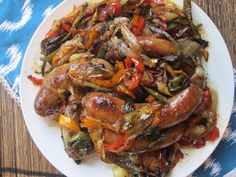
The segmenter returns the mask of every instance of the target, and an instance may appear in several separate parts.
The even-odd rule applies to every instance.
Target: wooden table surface
[[[51,177],[64,176],[51,165],[39,151],[30,136],[25,125],[21,110],[18,106],[10,97],[1,85],[0,88],[0,154],[0,176],[18,177],[25,176],[53,176]],[[194,0],[210,17],[214,22],[221,32],[224,38],[229,49],[234,66],[236,66],[236,0]]]

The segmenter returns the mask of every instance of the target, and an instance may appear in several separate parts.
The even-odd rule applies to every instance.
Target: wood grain
[[[49,174],[60,174],[42,155],[37,148],[33,142],[26,128],[20,108],[14,102],[6,92],[2,86],[0,86],[0,165],[1,169],[0,174],[7,177],[30,176],[52,176]],[[219,29],[221,32],[226,42],[229,49],[234,66],[236,67],[236,0],[194,0],[210,17]],[[21,170],[27,170],[27,174],[22,172]],[[41,172],[44,174],[39,174],[35,172]],[[9,169],[4,169],[5,168],[11,168]]]
[[[18,173],[18,169],[22,169],[31,172],[33,176],[35,172],[46,172],[50,173],[59,174],[59,172],[51,165],[49,163],[42,155],[37,148],[33,142],[29,134],[25,125],[23,117],[20,109],[1,86],[0,91],[0,111],[1,115],[0,126],[0,158],[1,156],[0,163],[0,167],[4,168],[14,168],[16,173],[10,173],[2,171],[2,175],[12,177],[17,176],[25,176]]]

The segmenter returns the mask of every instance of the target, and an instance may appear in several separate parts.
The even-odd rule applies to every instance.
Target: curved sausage
[[[36,96],[34,103],[34,108],[37,114],[44,117],[50,115],[50,110],[54,108],[58,103],[59,100],[61,99],[59,93],[58,95],[58,91],[59,87],[61,89],[68,87],[68,85],[71,85],[71,83],[66,74],[69,69],[70,65],[71,64],[67,64],[57,67],[47,75],[44,79],[43,84],[40,89]]]
[[[175,126],[168,129],[162,130],[157,137],[152,137],[152,140],[150,141],[146,139],[137,139],[132,143],[131,148],[126,151],[131,152],[139,153],[147,151],[153,151],[165,148],[179,141],[184,134],[185,126],[184,124],[179,124]]]
[[[168,147],[180,140],[181,138],[184,134],[185,128],[185,124],[179,124],[175,126],[168,129],[163,130],[157,135],[152,135],[157,137],[152,137],[150,141],[146,138],[137,138],[133,140],[129,143],[125,149],[125,150],[126,151],[121,153],[126,153],[137,154],[149,151],[154,151]],[[104,133],[104,143],[107,144],[114,144],[119,140],[120,136],[120,135],[114,132],[109,130],[105,130]]]
[[[189,87],[181,92],[175,96],[167,100],[165,104],[157,108],[157,105],[149,105],[155,107],[156,111],[152,114],[152,119],[153,121],[151,127],[160,127],[160,129],[171,127],[185,120],[192,114],[202,101],[202,90],[198,86],[194,85],[190,85]],[[82,102],[85,112],[85,116],[89,116],[102,121],[112,124],[116,123],[117,120],[122,120],[125,114],[123,108],[125,103],[124,100],[120,99],[116,97],[105,93],[97,92],[87,94],[83,99]],[[138,103],[134,106],[136,110],[143,106]]]
[[[47,89],[46,89],[42,86],[39,91],[36,97],[34,102],[34,106],[35,112],[39,115],[44,117],[50,115],[50,109],[56,107],[57,103],[58,105],[58,100],[60,99],[58,95],[53,93]]]
[[[163,39],[161,39],[153,37],[145,37],[137,36],[137,38],[138,42],[146,53],[150,53],[160,55],[162,56],[175,55],[177,54],[177,52],[175,44],[167,40]]]
[[[167,101],[163,108],[153,114],[153,121],[152,125],[153,127],[158,126],[162,129],[171,127],[189,118],[192,113],[194,112],[201,102],[203,97],[203,92],[198,85],[190,85],[189,87],[181,92],[175,96],[167,100]]]

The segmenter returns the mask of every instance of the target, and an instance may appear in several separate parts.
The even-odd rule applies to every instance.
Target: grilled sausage
[[[194,85],[190,85],[189,87],[178,94],[171,98],[153,113],[152,118],[153,119],[152,126],[153,127],[159,126],[161,129],[170,127],[175,125],[187,119],[194,111],[201,102],[202,98],[202,90],[198,86]],[[88,94],[83,98],[82,103],[85,110],[85,115],[108,123],[113,124],[119,119],[123,118],[125,114],[123,108],[125,103],[124,100],[118,98],[108,94],[104,93],[97,92],[93,92]],[[134,105],[136,109],[142,107],[138,103]],[[148,105],[154,107],[156,105]]]
[[[172,55],[176,55],[177,52],[175,44],[167,40],[163,39],[161,39],[153,37],[144,37],[138,36],[137,38],[138,42],[141,46],[145,52],[159,55],[164,56]]]
[[[195,110],[199,105],[201,102],[203,97],[203,93],[201,89],[196,85],[190,85],[189,87],[173,97],[167,100],[167,101],[163,108],[153,114],[153,122],[152,126],[158,126],[162,129],[171,127],[189,118],[190,116]]]

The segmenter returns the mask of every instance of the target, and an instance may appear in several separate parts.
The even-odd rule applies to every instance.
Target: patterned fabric
[[[19,83],[20,71],[22,60],[28,44],[33,34],[37,27],[46,16],[50,13],[53,8],[61,2],[61,0],[40,1],[38,0],[0,0],[0,37],[1,41],[0,46],[0,82],[4,85],[11,96],[19,103]],[[197,171],[193,173],[192,177],[204,177],[208,176],[215,177],[220,177],[225,175],[227,177],[236,177],[236,159],[234,155],[236,151],[236,102],[235,102],[230,123],[228,126],[223,138],[223,139],[215,151],[212,155]],[[236,79],[236,73],[235,76]]]
[[[63,0],[38,1],[40,0],[0,0],[0,40],[1,38],[0,47],[0,80],[9,92],[14,99],[19,103],[19,91],[20,71],[23,57],[29,42],[34,32],[39,25],[42,21],[50,12],[54,7]]]

